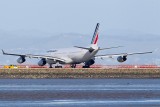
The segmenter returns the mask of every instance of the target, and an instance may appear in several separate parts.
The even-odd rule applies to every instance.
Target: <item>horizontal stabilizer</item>
[[[74,46],[74,47],[82,49],[89,50],[89,52],[95,51],[94,50],[92,47],[88,48],[84,47]]]
[[[78,46],[74,46],[74,47],[82,49],[90,50],[90,48],[82,47]]]
[[[116,46],[118,47],[114,47],[102,48],[97,49],[99,50],[103,50],[110,49],[124,47],[122,46]],[[89,48],[77,46],[75,46],[73,47],[84,49],[89,50],[93,50],[93,48],[91,47]]]

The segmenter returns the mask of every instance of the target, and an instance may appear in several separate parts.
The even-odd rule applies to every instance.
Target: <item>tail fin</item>
[[[99,27],[99,23],[97,23],[97,25],[92,39],[91,44],[97,44],[98,40],[99,31],[98,33]]]

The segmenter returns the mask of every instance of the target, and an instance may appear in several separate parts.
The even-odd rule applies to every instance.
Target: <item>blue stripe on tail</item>
[[[92,44],[94,44],[94,42],[98,33],[99,27],[99,25],[101,24],[97,23],[94,34],[93,33],[93,37],[91,43]]]

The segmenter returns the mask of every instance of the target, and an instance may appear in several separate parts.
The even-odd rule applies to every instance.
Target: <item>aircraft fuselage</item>
[[[83,49],[71,48],[69,49],[63,49],[63,51],[59,50],[58,52],[50,52],[49,55],[55,57],[60,57],[65,60],[65,63],[63,62],[59,62],[60,64],[79,64],[83,62],[86,62],[91,59],[94,58],[94,57],[97,53],[98,52],[98,48],[93,50],[91,53],[90,51]],[[56,64],[57,62],[53,60],[47,60],[47,63],[52,64]]]

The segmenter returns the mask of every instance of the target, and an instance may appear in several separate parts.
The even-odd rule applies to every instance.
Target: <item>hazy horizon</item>
[[[0,1],[0,43],[1,49],[11,52],[17,53],[21,53],[25,52],[30,53],[41,54],[47,50],[52,49],[73,47],[75,45],[88,46],[91,40],[95,27],[96,23],[100,23],[100,27],[99,46],[102,47],[120,46],[124,46],[123,48],[108,50],[99,53],[99,54],[114,53],[136,52],[151,51],[159,48],[160,32],[159,27],[160,29],[160,6],[159,8],[160,2],[159,0],[103,0],[97,1],[87,0],[66,0],[68,1],[62,0],[7,0],[3,1]],[[156,64],[160,65],[159,51],[156,51],[155,53],[147,55],[137,55],[128,57],[128,61],[123,64],[134,64],[138,63],[143,64]],[[0,55],[0,64],[16,64],[16,59],[19,57],[9,56],[4,56]],[[97,63],[108,64],[120,64],[116,61],[112,61],[111,59],[107,59],[103,60],[98,60]],[[39,61],[36,59],[27,59],[27,63],[31,63],[35,64]]]

